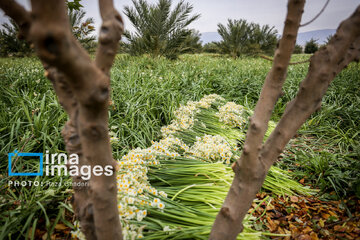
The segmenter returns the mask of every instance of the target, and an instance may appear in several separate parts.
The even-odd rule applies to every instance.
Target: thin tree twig
[[[303,24],[300,24],[300,27],[303,27],[310,24],[314,21],[323,13],[327,6],[330,1],[331,0],[327,0],[327,1],[323,7],[320,11],[314,18],[307,22]]]
[[[295,62],[290,62],[289,65],[293,65],[300,64],[308,62],[310,62],[310,57],[309,59],[301,61]],[[275,60],[271,58],[264,55],[260,55],[259,57],[269,61],[273,61]]]

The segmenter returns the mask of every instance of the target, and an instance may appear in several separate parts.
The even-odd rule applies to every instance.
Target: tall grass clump
[[[65,216],[68,207],[65,203],[70,192],[66,184],[69,184],[69,178],[60,176],[52,177],[11,177],[7,176],[8,168],[7,154],[16,150],[20,152],[44,152],[48,150],[52,152],[65,152],[60,132],[62,127],[66,120],[66,116],[59,105],[49,83],[43,76],[43,69],[39,61],[34,58],[14,59],[13,58],[0,59],[1,66],[0,71],[1,76],[0,101],[0,144],[1,148],[0,154],[1,158],[0,167],[1,171],[0,180],[1,191],[0,210],[0,239],[23,239],[27,235],[30,239],[35,237],[35,229],[40,228],[46,231],[51,235],[57,222],[65,223],[69,227],[73,227],[72,223],[68,221]],[[39,162],[35,159],[16,159],[13,163],[13,172],[38,172]],[[18,186],[10,185],[9,181],[14,181],[26,182],[26,186]],[[37,186],[32,185],[36,181],[44,183]]]

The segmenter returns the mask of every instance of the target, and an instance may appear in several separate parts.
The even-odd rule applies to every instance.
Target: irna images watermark
[[[92,175],[97,176],[105,175],[106,176],[110,176],[114,174],[114,169],[112,165],[104,165],[106,166],[97,165],[93,166],[89,165],[79,165],[79,155],[74,153],[69,155],[62,153],[55,153],[51,154],[47,150],[45,154],[41,153],[25,153],[19,152],[15,150],[13,153],[8,153],[8,175],[11,176],[80,176],[84,180],[89,180]],[[37,172],[28,172],[30,171],[21,172],[15,168],[15,164],[24,157],[29,157],[38,159],[39,163],[39,167]],[[27,161],[24,158],[23,161]]]

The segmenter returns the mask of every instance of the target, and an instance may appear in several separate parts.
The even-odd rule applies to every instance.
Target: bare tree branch
[[[108,97],[109,78],[98,69],[94,65],[86,51],[81,47],[72,34],[70,30],[68,17],[65,11],[65,3],[61,1],[48,1],[40,0],[38,1],[32,1],[32,7],[34,16],[36,16],[33,21],[30,33],[40,59],[56,68],[67,76],[71,87],[78,101],[84,104],[91,102],[103,103]]]
[[[46,77],[51,80],[54,89],[60,103],[68,114],[70,119],[66,123],[62,131],[62,134],[68,154],[76,153],[79,157],[79,167],[89,164],[83,156],[78,129],[76,125],[79,108],[76,100],[69,85],[68,80],[65,75],[59,72],[55,67],[51,67],[45,64],[44,65]],[[78,219],[81,219],[80,225],[83,232],[88,240],[96,239],[95,226],[91,201],[89,194],[89,182],[81,178],[81,176],[74,176],[72,179],[74,192],[72,202],[73,209]]]
[[[81,165],[99,165],[103,167],[110,165],[114,171],[114,165],[108,132],[108,114],[107,109],[108,105],[110,84],[109,71],[116,52],[117,43],[121,36],[122,30],[122,23],[120,15],[113,8],[112,1],[104,0],[101,8],[103,19],[107,19],[104,23],[110,32],[102,36],[100,40],[99,63],[100,70],[86,52],[75,39],[70,31],[69,22],[64,1],[52,0],[32,0],[32,15],[13,0],[2,0],[0,6],[4,12],[16,21],[27,40],[35,44],[36,52],[40,58],[46,70],[45,74],[51,81],[61,104],[69,115],[70,119],[66,124],[62,132],[68,153],[75,153],[79,155]],[[117,208],[117,192],[115,174],[109,176],[99,176],[93,175],[90,180],[90,186],[74,187],[74,196],[73,207],[77,216],[81,222],[81,228],[87,239],[122,239],[121,228]],[[73,183],[87,183],[79,176],[73,177]],[[109,19],[107,14],[112,14]]]
[[[298,94],[294,100],[289,103],[282,117],[277,126],[263,146],[256,141],[256,137],[263,129],[267,125],[269,118],[264,123],[263,118],[268,116],[270,106],[258,108],[260,104],[268,105],[270,99],[274,99],[277,95],[279,85],[275,85],[267,84],[267,81],[275,81],[267,78],[263,88],[262,93],[267,92],[272,94],[272,98],[266,100],[266,95],[261,95],[254,114],[253,119],[250,123],[249,129],[243,152],[241,158],[233,166],[235,173],[234,179],[226,199],[215,221],[210,237],[210,239],[235,239],[237,235],[233,233],[239,229],[242,220],[248,209],[253,198],[262,185],[266,174],[269,169],[290,139],[294,136],[297,130],[313,112],[320,108],[322,98],[331,82],[340,71],[352,61],[358,61],[360,56],[360,11],[360,5],[351,16],[340,24],[335,35],[330,41],[328,45],[315,53],[311,59],[308,75],[301,84]],[[256,111],[260,109],[267,111],[261,115]],[[290,7],[292,1],[290,0],[289,5],[288,16],[292,11]],[[275,61],[270,73],[277,67]],[[284,37],[286,30],[286,25],[285,23]],[[272,102],[273,107],[276,102]],[[258,123],[260,127],[255,127]],[[258,141],[261,136],[257,136]],[[281,51],[281,45],[278,50]]]
[[[100,30],[99,39],[99,44],[96,55],[95,62],[98,67],[105,73],[109,75],[109,71],[111,67],[117,51],[119,41],[123,32],[123,21],[120,15],[114,8],[112,0],[99,0],[99,6],[101,15],[103,22]]]
[[[25,39],[29,40],[27,37],[29,36],[28,32],[29,32],[31,22],[30,17],[30,13],[27,11],[20,5],[13,0],[4,0],[0,1],[0,7],[6,14],[7,15],[14,20],[19,27],[20,31],[19,32],[18,38],[22,39],[26,38]]]
[[[289,62],[288,66],[289,65],[295,65],[305,63],[310,62],[310,59],[308,59],[306,60],[294,62]],[[264,55],[260,55],[259,57],[269,61],[273,61],[275,60],[269,57]]]
[[[54,67],[50,67],[49,65],[45,64],[44,63],[45,75],[52,83],[56,94],[59,100],[59,102],[68,114],[71,120],[71,118],[73,118],[77,109],[77,103],[72,91],[69,85],[68,80],[65,75],[61,73]]]
[[[70,154],[74,153],[78,154],[80,159],[79,161],[80,165],[84,165],[85,161],[81,152],[81,146],[77,129],[74,125],[76,121],[76,114],[78,110],[76,101],[64,75],[61,73],[54,67],[49,66],[45,61],[42,61],[45,69],[45,76],[50,79],[61,104],[69,115],[70,119],[66,124],[62,132],[67,151]],[[81,226],[87,239],[95,239],[95,230],[88,190],[86,181],[81,178],[81,176],[75,176],[73,179],[74,187],[73,206],[76,216],[80,219],[84,219],[81,222]],[[30,36],[29,32],[31,24],[30,17],[30,13],[14,1],[10,0],[5,0],[0,2],[0,6],[8,16],[15,20],[18,25],[20,30],[18,38],[24,38],[30,42]]]
[[[331,0],[327,0],[325,4],[318,14],[313,18],[309,21],[305,23],[300,25],[300,27],[303,27],[310,24],[314,21],[323,13],[327,6],[330,1]]]
[[[66,76],[72,92],[78,102],[78,114],[73,124],[79,135],[82,152],[84,159],[93,167],[97,165],[104,168],[108,165],[112,165],[114,170],[112,154],[108,132],[108,106],[110,82],[109,76],[103,73],[103,71],[96,67],[86,52],[74,38],[70,31],[69,22],[64,2],[56,0],[33,0],[32,5],[33,13],[35,17],[30,33],[39,56],[42,60],[54,66]],[[87,211],[93,214],[95,233],[94,239],[122,239],[119,217],[117,211],[117,201],[116,197],[117,189],[116,185],[115,174],[111,176],[100,175],[100,176],[93,175],[90,180],[90,185],[89,194],[91,201],[88,206]],[[67,127],[72,127],[70,123]],[[85,221],[88,219],[79,219]]]
[[[288,5],[288,12],[286,18],[284,30],[277,50],[276,50],[272,68],[268,74],[261,92],[259,100],[255,108],[253,116],[251,117],[248,131],[241,158],[233,164],[233,168],[235,176],[227,196],[223,205],[215,220],[210,236],[211,240],[219,240],[236,239],[236,237],[243,229],[242,222],[257,192],[260,188],[265,178],[266,174],[263,170],[263,162],[258,157],[266,130],[275,104],[277,100],[282,94],[282,86],[285,80],[288,65],[290,61],[291,53],[293,52],[304,6],[305,0],[289,0]]]

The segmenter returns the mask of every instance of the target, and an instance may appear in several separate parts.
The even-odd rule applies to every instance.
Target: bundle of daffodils
[[[244,107],[231,102],[227,102],[220,96],[213,94],[205,97],[197,102],[189,102],[175,111],[175,117],[171,124],[161,129],[162,139],[152,143],[151,147],[144,149],[137,148],[131,151],[118,161],[118,173],[117,177],[119,217],[122,223],[124,239],[207,239],[214,219],[227,193],[234,175],[230,165],[234,161],[240,156],[240,149],[245,136],[247,118],[252,112]],[[278,194],[311,194],[311,190],[304,187],[291,179],[288,173],[273,166],[263,184],[263,189]],[[248,215],[244,222],[245,229],[238,239],[259,239],[263,236],[272,234],[257,232],[251,229],[253,219]],[[73,237],[84,238],[79,229],[73,232]],[[267,135],[271,132],[275,125],[271,121]]]

